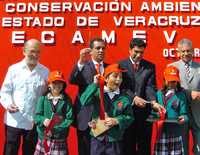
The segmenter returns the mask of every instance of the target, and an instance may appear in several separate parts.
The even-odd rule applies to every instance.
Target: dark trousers
[[[89,129],[85,130],[86,131],[81,131],[77,129],[78,143],[78,154],[81,155],[90,155],[90,145],[91,137],[89,133],[90,132]]]
[[[190,118],[190,122],[191,124],[190,125],[192,133],[193,141],[194,145],[193,146],[193,151],[194,155],[200,155],[200,129],[197,125],[194,119],[193,118],[193,117]]]
[[[129,128],[125,131],[123,143],[124,147],[124,155],[150,155],[151,153],[151,140],[152,124],[148,122],[144,121],[143,122],[139,122],[135,121],[136,122],[133,122]]]
[[[35,148],[37,141],[37,134],[35,126],[32,130],[28,130],[20,129],[16,128],[5,125],[5,138],[4,151],[4,155],[18,155],[18,149],[19,151],[21,136],[23,139],[22,150],[22,154],[25,155],[33,155],[35,150]]]
[[[101,141],[93,137],[91,139],[91,155],[123,155],[122,152],[123,151],[122,148],[122,142],[110,142],[103,140]]]
[[[189,124],[188,123],[184,123],[182,126],[182,131],[181,131],[183,143],[184,153],[184,155],[189,155],[189,142],[188,144],[189,140]]]

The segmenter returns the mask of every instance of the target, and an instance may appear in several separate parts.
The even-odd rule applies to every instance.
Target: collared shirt
[[[132,64],[137,64],[139,67],[139,63],[141,62],[134,62],[131,57],[131,55],[129,58]]]
[[[48,99],[51,100],[52,100],[54,107],[58,102],[58,101],[63,99],[63,95],[61,94],[58,96],[54,96],[50,93],[48,93],[47,96]]]
[[[48,76],[48,69],[44,66],[38,63],[35,68],[31,71],[30,70],[26,64],[25,60],[22,60],[22,61],[11,66],[9,68],[1,88],[1,103],[6,110],[8,106],[9,105],[14,103],[19,109],[19,111],[14,113],[9,113],[11,112],[6,111],[4,117],[4,123],[10,126],[18,128],[23,129],[29,130],[32,129],[33,123],[33,117],[35,110],[35,106],[39,97],[43,94],[46,89],[46,84]]]
[[[119,95],[120,93],[119,87],[118,89],[114,91],[110,91],[107,86],[104,86],[104,93],[107,93],[110,98],[110,99],[114,99],[112,98],[116,95]]]
[[[97,65],[95,64],[99,64],[100,66],[99,65],[99,70],[102,76],[104,72],[104,70],[103,61],[102,61],[99,63],[94,60],[92,60],[95,66]]]
[[[168,94],[175,94],[175,89],[170,89],[166,92],[165,97],[168,96],[170,95]]]
[[[192,60],[188,62],[187,62],[189,65],[190,67],[192,64]],[[181,61],[185,64],[186,63],[186,61],[185,63],[182,59]]]
[[[93,62],[96,67],[96,64],[100,64],[100,72],[103,76],[104,70],[104,68],[103,61],[99,63],[92,59]],[[80,64],[79,62],[77,63],[79,71],[81,71],[83,69],[84,65],[85,64]]]

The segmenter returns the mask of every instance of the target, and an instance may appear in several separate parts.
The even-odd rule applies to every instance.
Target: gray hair
[[[192,49],[192,41],[186,38],[182,39],[178,42],[178,49],[180,49],[183,45],[187,45],[188,46]]]

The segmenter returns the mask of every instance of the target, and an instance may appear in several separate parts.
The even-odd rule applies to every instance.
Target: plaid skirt
[[[183,155],[184,153],[183,143],[182,138],[181,136],[176,136],[168,135],[164,133],[163,133],[160,138],[161,139],[157,140],[154,151],[154,155]]]
[[[49,146],[49,152],[47,153],[45,153],[43,142],[39,139],[38,140],[34,154],[35,155],[68,155],[68,150],[66,142],[66,140],[47,140],[47,142]]]

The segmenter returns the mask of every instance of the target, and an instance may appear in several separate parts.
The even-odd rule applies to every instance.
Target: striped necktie
[[[189,63],[185,63],[185,67],[186,77],[189,78],[190,76],[190,67]]]

